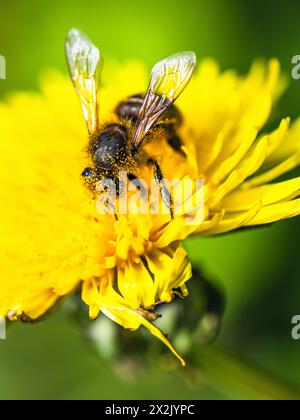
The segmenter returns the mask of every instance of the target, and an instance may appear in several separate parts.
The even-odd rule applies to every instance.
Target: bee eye
[[[85,169],[82,173],[82,177],[87,178],[93,178],[95,177],[95,173],[93,169],[88,167],[88,168]]]

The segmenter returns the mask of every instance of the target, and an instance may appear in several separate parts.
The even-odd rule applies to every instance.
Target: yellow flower
[[[279,78],[279,64],[271,60],[267,70],[263,64],[255,64],[247,77],[240,77],[231,71],[221,74],[215,62],[208,60],[203,62],[187,90],[178,103],[185,119],[179,133],[183,140],[186,158],[172,150],[163,139],[158,139],[159,144],[149,144],[149,150],[159,160],[166,178],[204,179],[204,221],[196,225],[186,223],[186,215],[178,215],[171,223],[168,215],[123,215],[116,221],[112,215],[99,215],[94,202],[85,190],[80,175],[85,167],[86,129],[78,102],[68,79],[55,72],[47,74],[41,83],[42,94],[22,93],[11,95],[5,103],[0,104],[1,158],[0,180],[2,187],[2,205],[0,211],[0,259],[2,268],[0,302],[0,314],[11,319],[35,320],[47,312],[62,298],[82,286],[82,298],[90,309],[90,317],[95,320],[101,311],[124,328],[135,330],[143,325],[162,341],[184,362],[162,332],[153,323],[156,318],[155,307],[162,302],[171,302],[176,294],[187,295],[186,283],[191,277],[191,268],[188,257],[180,241],[194,234],[214,235],[243,227],[263,224],[300,214],[300,178],[274,183],[269,183],[297,165],[300,159],[299,144],[300,124],[296,123],[289,129],[289,119],[284,119],[277,130],[269,134],[263,134],[262,129],[270,115],[272,106],[282,92],[285,83]],[[149,75],[139,63],[132,62],[121,66],[110,64],[106,67],[103,90],[101,96],[101,116],[105,122],[111,120],[114,107],[127,96],[145,91]]]

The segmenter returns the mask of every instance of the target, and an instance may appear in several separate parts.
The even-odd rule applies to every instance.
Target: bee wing
[[[96,132],[99,122],[99,101],[100,81],[103,65],[103,60],[97,47],[91,42],[87,36],[77,29],[71,29],[67,37],[66,44],[66,52],[71,78],[76,91],[79,97],[84,116],[88,127],[89,133],[92,134]]]
[[[190,80],[194,71],[196,64],[196,55],[192,52],[182,52],[169,57],[157,63],[154,67],[151,74],[150,84],[143,103],[137,122],[136,130],[133,141],[134,148],[138,148],[140,144],[148,132],[167,109],[176,100],[186,87]]]

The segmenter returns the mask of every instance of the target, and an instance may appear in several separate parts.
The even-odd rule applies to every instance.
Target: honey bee
[[[170,212],[171,218],[174,218],[174,206],[172,196],[166,185],[162,171],[156,159],[148,155],[143,146],[148,142],[154,139],[158,134],[163,132],[169,143],[176,153],[183,153],[181,148],[182,143],[177,131],[182,122],[182,116],[174,103],[189,83],[196,65],[196,55],[192,52],[184,52],[173,55],[157,63],[152,69],[148,91],[144,94],[137,94],[125,99],[115,108],[116,122],[101,125],[99,119],[99,105],[100,83],[103,66],[103,59],[97,47],[80,31],[74,28],[69,32],[66,42],[66,53],[71,79],[79,98],[89,134],[88,151],[92,164],[81,173],[86,185],[93,191],[98,182],[107,179],[114,180],[119,195],[123,192],[119,182],[119,171],[127,171],[130,182],[136,180],[137,169],[144,166],[152,167],[154,176],[157,183],[163,200]]]

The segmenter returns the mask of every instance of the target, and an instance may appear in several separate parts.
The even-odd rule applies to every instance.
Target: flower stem
[[[230,399],[263,400],[300,400],[300,390],[276,377],[276,376],[250,361],[243,359],[229,351],[219,348],[215,346],[211,346],[197,351],[196,357],[205,373],[207,385],[219,392],[225,397]]]

